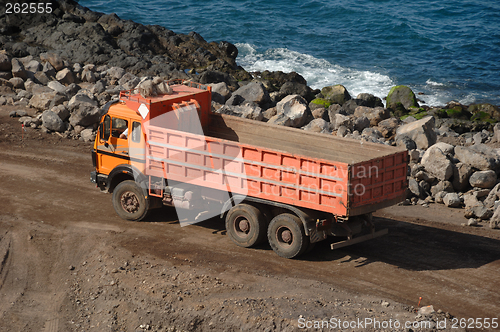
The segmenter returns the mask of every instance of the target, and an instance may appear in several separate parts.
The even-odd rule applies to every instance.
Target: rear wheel
[[[144,194],[142,190],[135,181],[130,180],[126,180],[117,185],[113,192],[112,200],[113,202],[113,206],[116,212],[122,219],[134,221],[139,221],[144,219],[147,215],[149,211],[150,203],[149,199]]]
[[[280,256],[286,258],[293,258],[298,256],[306,251],[310,244],[309,238],[305,235],[304,227],[301,221],[297,216],[286,213],[278,215],[271,220],[268,230],[268,240],[273,250]]]
[[[251,247],[256,245],[265,241],[267,226],[268,223],[266,218],[259,209],[254,206],[246,204],[238,204],[229,210],[227,214],[225,223],[227,233],[231,240],[239,246],[244,247]]]

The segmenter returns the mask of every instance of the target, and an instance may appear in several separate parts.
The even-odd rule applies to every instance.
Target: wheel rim
[[[277,244],[285,248],[292,246],[294,239],[293,233],[288,227],[284,226],[281,226],[277,228],[276,232],[276,236]]]
[[[245,217],[245,216],[241,215],[236,217],[233,226],[234,224],[234,229],[236,234],[240,237],[243,237],[241,238],[247,237],[250,232],[250,228],[251,228],[249,220]]]
[[[122,193],[120,200],[121,205],[124,211],[128,212],[129,213],[134,213],[138,211],[140,207],[139,199],[135,193],[130,191],[129,191]]]

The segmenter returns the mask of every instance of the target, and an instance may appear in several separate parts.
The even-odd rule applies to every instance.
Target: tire
[[[239,246],[247,248],[255,246],[265,241],[268,222],[266,218],[257,207],[246,204],[238,204],[228,211],[225,222],[227,234],[233,242]]]
[[[287,258],[293,258],[298,256],[305,252],[309,248],[310,244],[309,238],[305,235],[304,227],[299,217],[286,213],[278,215],[271,220],[268,230],[268,240],[271,247],[280,257]]]
[[[136,182],[131,180],[126,180],[117,185],[113,192],[112,200],[115,211],[122,219],[133,221],[141,221],[146,217],[150,210],[150,201],[145,196],[142,189],[138,186]]]

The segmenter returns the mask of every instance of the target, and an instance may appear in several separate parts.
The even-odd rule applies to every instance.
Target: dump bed
[[[406,187],[407,151],[403,149],[342,138],[248,120],[228,115],[210,114],[211,122],[204,135],[146,125],[147,146],[146,153],[146,174],[167,179],[231,192],[331,213],[340,216],[351,216],[371,212],[394,204],[404,199]]]

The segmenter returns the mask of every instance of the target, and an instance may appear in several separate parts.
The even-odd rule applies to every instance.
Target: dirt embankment
[[[447,331],[460,331],[465,329],[452,329],[453,318],[496,318],[500,310],[498,288],[500,281],[500,232],[486,228],[462,227],[463,211],[445,208],[441,205],[396,207],[380,211],[376,219],[380,227],[390,228],[388,236],[332,252],[327,242],[318,244],[312,252],[296,261],[279,258],[267,245],[253,250],[234,246],[225,234],[223,223],[216,219],[181,228],[172,209],[158,210],[148,222],[136,223],[120,220],[114,212],[109,195],[100,193],[89,181],[91,145],[28,129],[22,141],[20,123],[8,117],[10,108],[0,109],[0,292],[0,331],[297,331],[310,326],[312,330],[337,330],[334,324],[345,322],[363,324],[346,330],[372,331],[391,330],[409,331],[403,324],[410,322],[413,331],[430,331],[447,321]],[[432,305],[437,312],[428,316],[415,313],[420,296],[422,306]],[[384,324],[401,323],[401,328],[384,328]],[[366,325],[370,320],[382,325]]]

